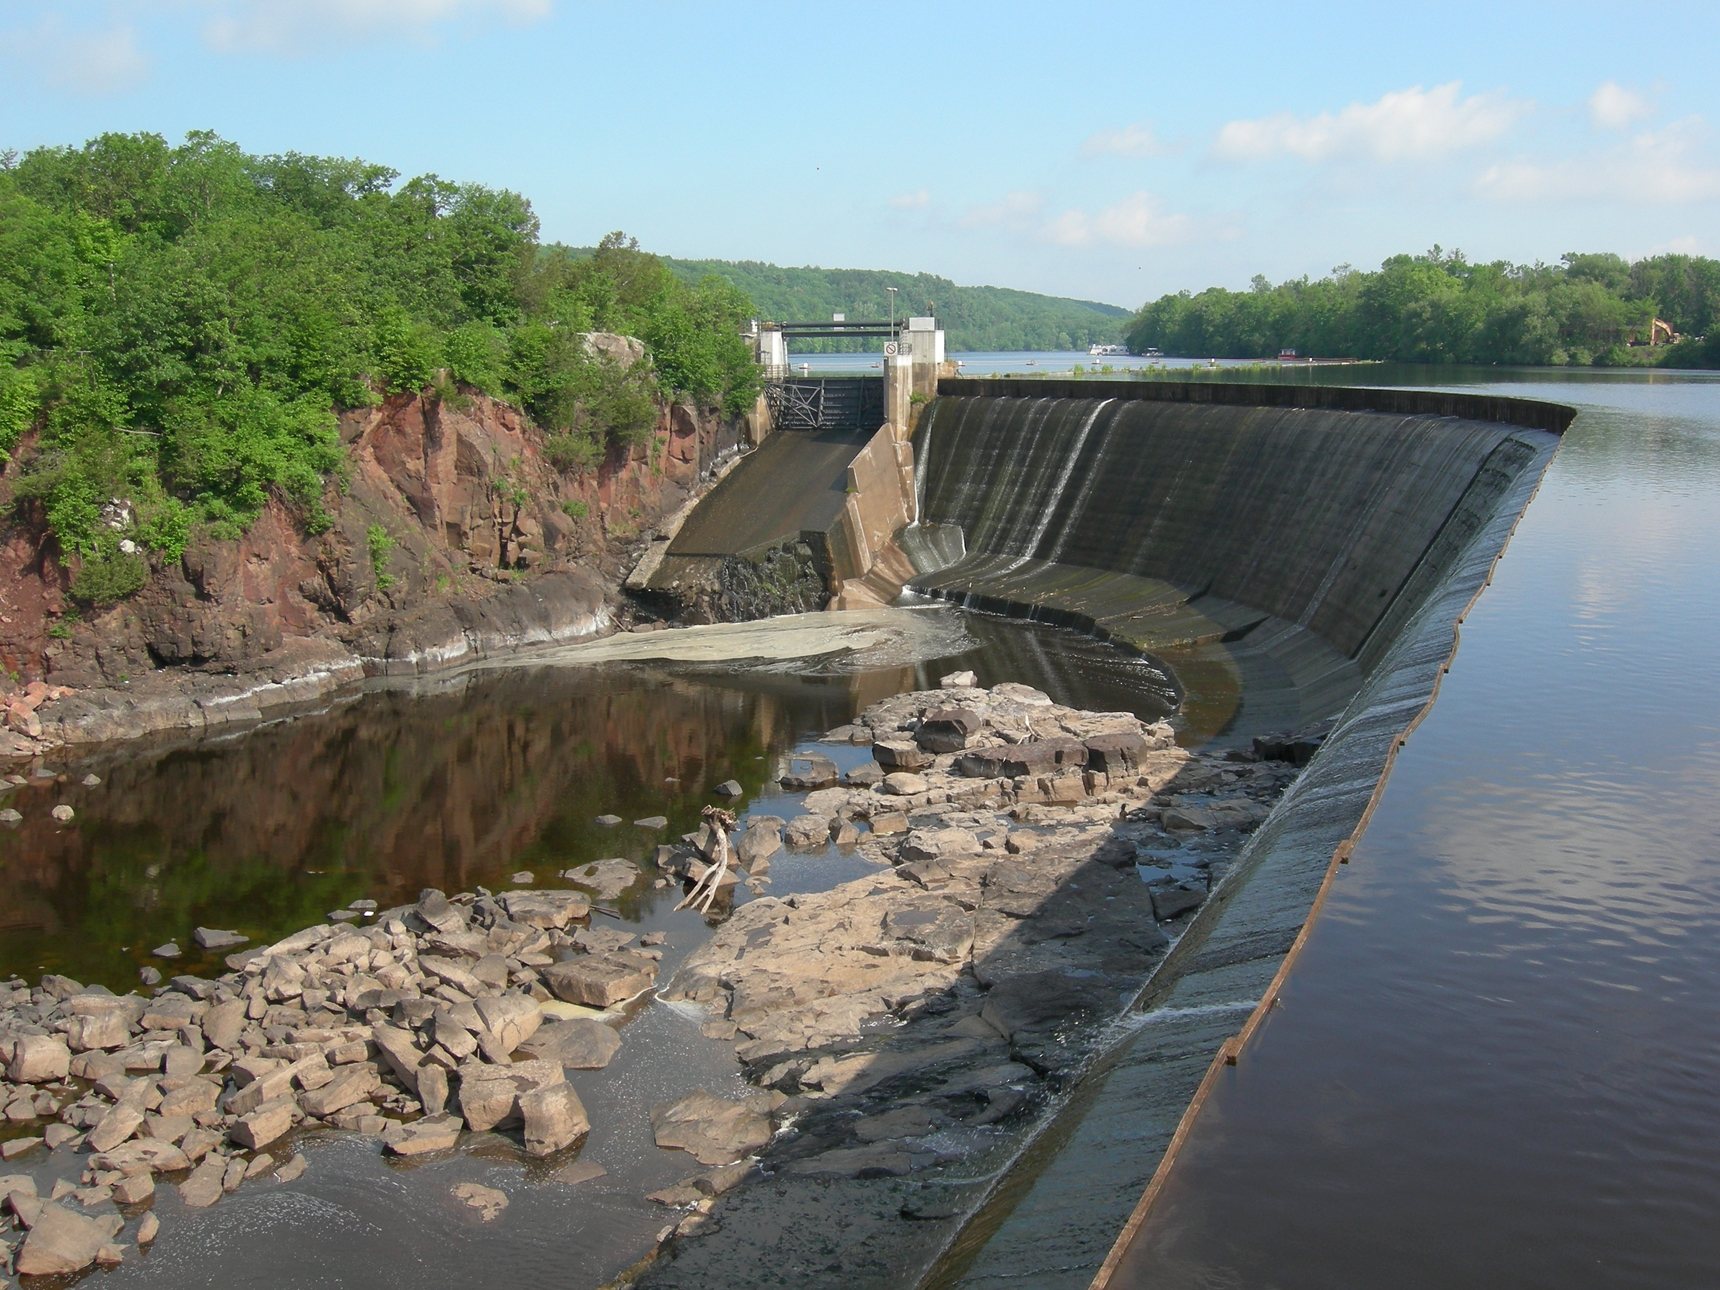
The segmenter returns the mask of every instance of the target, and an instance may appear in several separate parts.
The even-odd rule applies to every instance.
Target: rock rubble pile
[[[63,1183],[43,1198],[27,1173],[0,1177],[0,1203],[25,1233],[13,1261],[19,1274],[63,1273],[122,1259],[127,1218],[151,1200],[158,1180],[173,1180],[185,1205],[203,1208],[259,1175],[297,1176],[305,1158],[285,1148],[296,1128],[320,1124],[372,1135],[393,1155],[410,1156],[451,1148],[463,1131],[502,1130],[516,1134],[525,1155],[546,1157],[577,1143],[591,1127],[565,1070],[604,1067],[622,1042],[605,1013],[653,986],[661,953],[620,932],[583,926],[590,899],[578,890],[536,890],[454,898],[426,890],[416,904],[381,913],[372,924],[316,926],[228,960],[234,970],[214,980],[180,975],[150,999],[50,976],[33,989],[16,980],[0,984],[0,1106],[9,1122],[43,1129],[0,1145],[7,1162],[36,1151],[84,1153],[80,1185]],[[154,1217],[145,1213],[130,1235],[140,1243],[153,1236]]]

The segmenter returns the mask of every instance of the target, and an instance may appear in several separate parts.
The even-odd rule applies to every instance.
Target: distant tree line
[[[1173,355],[1229,358],[1270,357],[1289,347],[1304,355],[1404,361],[1495,364],[1720,366],[1720,260],[1671,253],[1630,262],[1615,254],[1566,254],[1558,265],[1477,264],[1437,246],[1421,256],[1395,255],[1373,273],[1341,266],[1321,280],[1298,279],[1274,285],[1257,275],[1248,291],[1208,290],[1167,295],[1140,308],[1127,330],[1127,344],[1137,352],[1152,346]],[[1672,343],[1657,319],[1682,338]]]
[[[209,132],[193,132],[177,147],[152,134],[106,134],[83,145],[0,154],[0,464],[32,433],[34,450],[5,466],[15,505],[38,505],[65,551],[78,555],[83,594],[101,600],[137,587],[148,574],[141,548],[176,558],[199,525],[221,536],[242,531],[272,494],[292,502],[309,530],[326,524],[324,488],[344,465],[335,413],[439,382],[448,398],[474,390],[517,402],[548,432],[558,463],[571,469],[595,464],[609,441],[649,432],[663,391],[734,409],[752,400],[757,377],[740,331],[753,306],[722,279],[687,284],[620,233],[585,255],[538,243],[538,219],[520,194],[426,175],[401,183],[396,171],[363,161],[298,155],[254,156]],[[620,331],[645,340],[650,360],[630,370],[587,352],[581,332]],[[123,498],[132,518],[116,529],[109,502]]]
[[[912,315],[936,315],[946,332],[946,349],[964,351],[1031,351],[1084,350],[1094,343],[1118,343],[1130,314],[1117,306],[996,287],[964,287],[940,276],[873,270],[784,267],[754,261],[670,260],[665,262],[688,282],[715,274],[753,300],[761,318],[773,321],[823,321],[840,312],[852,320],[886,319],[892,307],[887,288],[896,287],[895,315],[900,319]],[[797,345],[803,352],[851,352],[879,347],[877,342],[830,340]]]

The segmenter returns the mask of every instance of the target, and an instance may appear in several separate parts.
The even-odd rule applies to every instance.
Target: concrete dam
[[[1427,710],[1456,646],[1457,625],[1486,582],[1575,412],[1558,404],[1427,392],[1221,384],[943,378],[913,437],[912,494],[889,507],[912,518],[860,568],[832,561],[832,598],[848,583],[897,584],[971,607],[1062,624],[1151,654],[1168,664],[1183,690],[1184,740],[1228,740],[1319,725],[1310,760],[1118,1019],[1111,1041],[1001,1174],[985,1181],[856,1178],[797,1189],[742,1189],[726,1208],[724,1225],[655,1269],[649,1285],[701,1285],[764,1248],[775,1267],[857,1265],[859,1250],[898,1241],[903,1265],[877,1284],[1068,1287],[1102,1285],[1151,1201],[1205,1092],[1270,1010],[1332,875],[1361,833],[1405,735]]]
[[[1169,663],[1185,687],[1185,717],[1196,735],[1292,728],[1339,712],[1525,470],[1538,474],[1570,414],[1544,405],[1424,394],[1247,386],[1177,387],[1095,382],[947,381],[920,430],[920,529],[902,540],[918,571],[910,583],[917,590],[1005,613],[1031,612],[1157,655]],[[1154,396],[1203,395],[1201,402]]]

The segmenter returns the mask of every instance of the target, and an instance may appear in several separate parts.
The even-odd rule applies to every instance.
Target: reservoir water
[[[1196,1119],[1189,1141],[1112,1284],[1135,1287],[1706,1287],[1720,1284],[1720,1097],[1720,829],[1712,804],[1720,784],[1720,705],[1711,683],[1720,662],[1720,380],[1708,375],[1351,369],[1347,375],[1553,399],[1581,409],[1486,593],[1465,622],[1457,657],[1428,719],[1412,733],[1353,861],[1342,870],[1274,1013]]]

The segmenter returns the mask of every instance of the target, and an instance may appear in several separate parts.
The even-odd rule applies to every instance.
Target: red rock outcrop
[[[9,691],[33,681],[105,693],[98,702],[58,701],[59,721],[42,714],[43,738],[114,737],[129,726],[205,725],[222,705],[305,675],[342,681],[360,672],[427,670],[518,644],[588,634],[614,621],[616,587],[631,549],[737,444],[737,427],[685,404],[666,405],[650,437],[612,450],[596,468],[572,474],[558,470],[544,457],[542,433],[513,407],[476,394],[447,399],[429,391],[342,414],[339,431],[349,457],[345,478],[325,491],[329,528],[309,535],[292,505],[274,498],[242,538],[226,542],[198,536],[178,562],[156,562],[142,591],[100,612],[73,613],[68,572],[39,517],[21,511],[0,534],[0,666]],[[32,449],[27,441],[0,471],[0,507],[10,503],[13,479]],[[101,733],[63,729],[68,715],[104,710]],[[204,712],[171,714],[188,703]],[[0,691],[0,718],[12,696]]]

